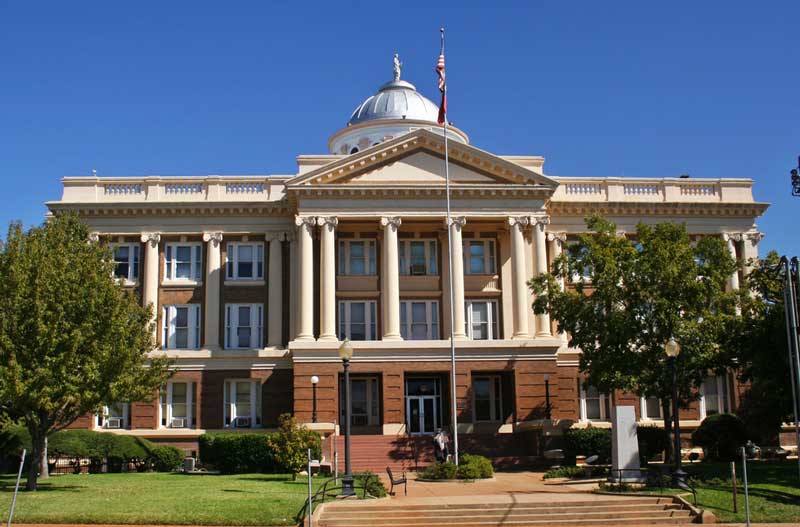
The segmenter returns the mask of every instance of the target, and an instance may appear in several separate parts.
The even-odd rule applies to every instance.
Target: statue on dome
[[[395,52],[393,62],[394,81],[399,81],[401,76],[401,69],[403,65],[399,58],[399,54]]]

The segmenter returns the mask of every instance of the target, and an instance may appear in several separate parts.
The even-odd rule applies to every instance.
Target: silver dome
[[[438,106],[429,99],[418,93],[414,85],[402,80],[393,80],[383,85],[376,94],[372,95],[356,108],[348,122],[348,126],[374,120],[395,119],[404,119],[437,122],[438,114]]]

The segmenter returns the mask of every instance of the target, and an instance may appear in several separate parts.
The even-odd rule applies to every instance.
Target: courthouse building
[[[343,419],[342,365],[337,352],[342,339],[352,340],[352,432],[388,436],[431,432],[450,423],[450,301],[445,193],[443,128],[436,124],[438,107],[408,82],[398,78],[385,84],[353,111],[345,126],[330,137],[327,154],[299,154],[296,173],[287,175],[207,176],[65,177],[61,199],[47,204],[51,212],[77,211],[98,239],[114,245],[118,276],[154,308],[158,354],[173,357],[177,372],[153,402],[110,403],[102,415],[79,421],[78,426],[117,430],[191,448],[203,431],[275,428],[278,415],[291,411],[302,423],[312,423],[312,375],[319,378],[316,391],[319,429],[330,429]],[[682,222],[693,237],[714,236],[726,239],[731,254],[743,261],[757,255],[761,236],[754,221],[768,206],[753,200],[751,179],[561,177],[546,174],[544,158],[537,155],[497,155],[472,145],[465,130],[447,128],[453,217],[449,230],[453,240],[453,320],[457,360],[456,391],[459,432],[465,437],[537,434],[560,424],[602,423],[610,418],[611,397],[582,386],[578,370],[579,350],[571,349],[548,315],[533,315],[527,279],[547,271],[549,263],[585,228],[584,217],[597,211],[616,223],[622,233],[634,233],[637,223]],[[705,415],[735,408],[740,394],[733,376],[708,377],[699,401],[682,415],[684,426],[696,426]],[[616,401],[635,405],[639,419],[661,423],[659,403],[617,393]],[[738,287],[740,275],[733,275],[729,287]]]

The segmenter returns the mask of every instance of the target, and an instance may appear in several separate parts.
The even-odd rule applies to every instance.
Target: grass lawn
[[[748,476],[751,518],[751,522],[800,522],[800,481],[796,459],[789,461],[748,461]],[[734,513],[732,495],[730,467],[729,463],[706,463],[684,464],[684,469],[693,477],[706,480],[696,487],[699,507],[712,510],[720,522],[745,522],[745,501],[741,462],[737,463],[738,513]]]
[[[40,490],[34,493],[20,492],[15,510],[14,523],[99,523],[144,524],[250,525],[295,525],[294,518],[307,499],[307,478],[300,476],[293,483],[291,476],[255,474],[237,475],[193,475],[158,473],[128,473],[54,476],[40,484]],[[0,518],[5,521],[11,501],[15,476],[1,475]],[[314,482],[320,484],[328,478],[316,478]]]

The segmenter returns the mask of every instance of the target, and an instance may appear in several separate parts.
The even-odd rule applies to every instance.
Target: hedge
[[[733,461],[739,459],[739,449],[746,444],[749,436],[746,426],[740,418],[732,414],[714,414],[704,419],[699,426],[692,434],[692,440],[694,444],[703,448],[707,459],[722,461]]]
[[[491,478],[494,472],[491,462],[488,458],[478,455],[465,454],[460,457],[458,466],[450,462],[436,463],[425,468],[419,475],[420,479],[438,480],[459,479],[469,480]]]
[[[581,455],[586,456],[597,455],[600,463],[607,463],[611,461],[612,439],[611,429],[605,428],[590,427],[588,428],[576,428],[567,430],[564,437],[565,441],[565,460],[567,464],[574,464],[576,456]],[[639,447],[640,457],[645,460],[651,459],[668,448],[669,439],[664,429],[654,426],[645,426],[641,425],[636,427]]]
[[[159,447],[144,438],[90,430],[72,429],[60,431],[50,435],[48,439],[48,456],[52,458],[90,459],[89,472],[100,472],[105,463],[108,471],[120,471],[124,463],[133,463],[143,466],[150,464],[156,464],[156,470],[171,470],[181,463],[178,463],[167,469],[163,461],[164,457],[170,455],[175,459],[179,456],[183,458],[183,452],[174,447]],[[25,426],[14,424],[5,427],[0,433],[0,453],[8,458],[16,458],[24,447],[30,450],[31,446],[30,436]],[[165,454],[164,448],[171,449],[169,454]],[[158,453],[153,454],[156,449],[160,449]]]
[[[221,432],[201,435],[199,439],[199,456],[203,464],[209,468],[215,469],[225,474],[244,473],[269,473],[276,472],[278,468],[272,451],[269,446],[267,434]]]

